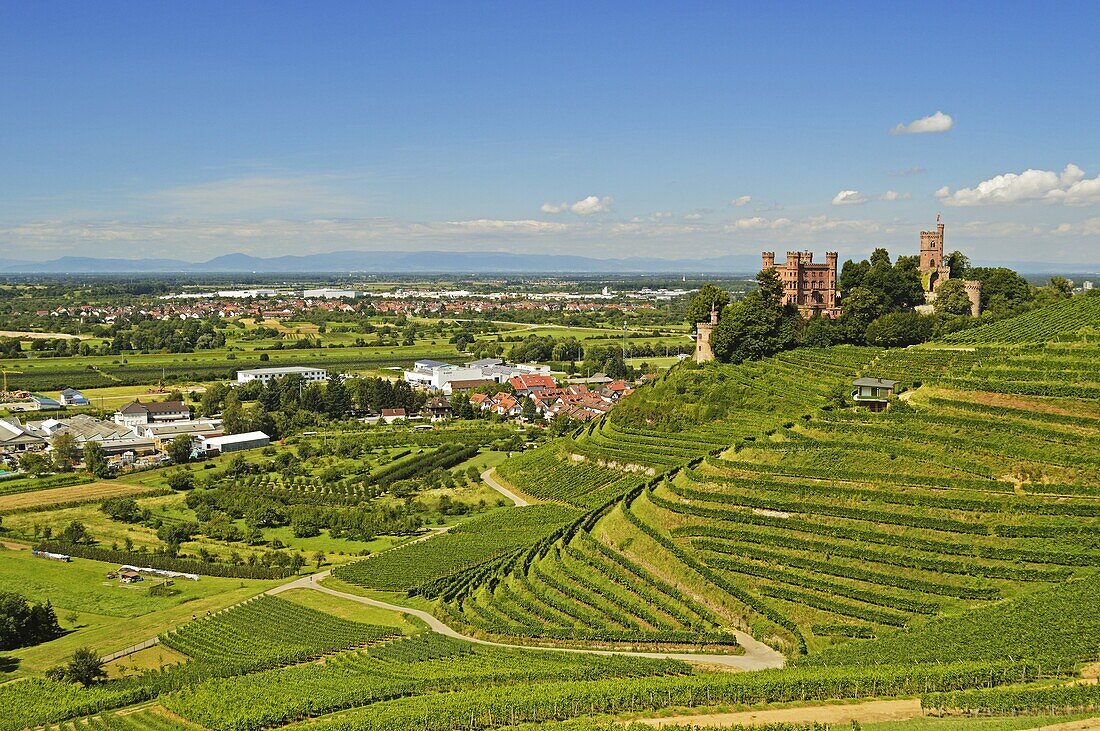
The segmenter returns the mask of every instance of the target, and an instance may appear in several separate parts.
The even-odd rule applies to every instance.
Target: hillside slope
[[[501,473],[530,495],[591,510],[589,514],[530,548],[422,588],[448,621],[488,636],[629,643],[723,644],[732,630],[745,631],[790,653],[813,651],[853,637],[871,637],[1018,596],[1094,572],[1100,564],[1100,439],[1100,375],[1093,366],[1098,347],[1058,345],[1040,348],[956,350],[927,347],[890,351],[855,348],[793,351],[758,363],[680,368],[642,389],[602,422],[503,465]],[[898,378],[911,389],[882,415],[855,408],[847,397],[851,378],[860,374]]]
[[[1100,340],[1100,296],[1083,296],[1078,296],[1011,318],[954,333],[944,338],[947,343],[987,344],[1037,343],[1050,341]]]

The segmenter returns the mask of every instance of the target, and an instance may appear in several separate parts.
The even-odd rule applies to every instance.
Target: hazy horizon
[[[947,249],[961,249],[977,262],[1012,261],[1060,267],[1093,265],[1100,250],[1100,139],[1089,123],[1100,109],[1095,80],[1100,54],[1092,36],[1100,17],[1096,4],[1031,5],[807,6],[803,4],[626,6],[615,3],[505,8],[487,4],[396,6],[197,3],[184,7],[108,3],[6,5],[0,9],[0,37],[8,51],[0,81],[6,111],[0,153],[0,258],[35,262],[67,256],[204,260],[232,252],[264,257],[353,250],[483,252],[695,259],[793,249],[838,250],[844,259],[883,245],[895,254],[916,252],[919,232],[944,216]]]

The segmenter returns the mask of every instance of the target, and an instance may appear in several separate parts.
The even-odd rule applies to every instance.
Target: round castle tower
[[[700,322],[696,324],[697,331],[696,338],[696,346],[693,358],[696,363],[702,363],[713,361],[715,357],[710,342],[712,333],[718,322],[718,312],[716,308],[712,306],[709,322]]]

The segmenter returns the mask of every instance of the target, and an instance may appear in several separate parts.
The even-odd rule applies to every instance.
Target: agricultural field
[[[1094,342],[1100,338],[1100,298],[1087,296],[1071,298],[1017,317],[954,333],[943,339],[950,343],[983,344],[1002,344],[1090,340]]]
[[[269,580],[204,576],[176,597],[155,597],[101,578],[108,564],[82,559],[55,565],[19,551],[0,551],[0,565],[20,567],[15,587],[41,565],[43,582],[30,593],[63,607],[86,595],[117,616],[93,628],[89,613],[77,616],[72,635],[13,653],[20,663],[0,689],[0,731],[54,724],[61,730],[255,731],[278,728],[308,731],[507,729],[606,731],[636,719],[800,706],[811,723],[815,706],[841,700],[904,699],[915,717],[862,726],[880,731],[1008,730],[1100,713],[1096,683],[1082,682],[1100,660],[1100,380],[1097,345],[1080,327],[1058,329],[890,350],[848,346],[795,350],[740,365],[679,365],[637,390],[606,417],[548,441],[493,423],[431,431],[329,427],[234,463],[193,470],[194,489],[136,500],[164,525],[196,523],[204,530],[258,528],[260,543],[215,539],[203,531],[179,545],[185,555],[322,551],[321,561]],[[118,650],[120,621],[134,622],[136,638],[158,637],[178,665],[120,675],[85,689],[41,675],[79,645]],[[149,525],[118,524],[92,504],[4,515],[4,527],[17,535],[81,520],[103,545],[129,539],[152,555],[160,539]],[[851,380],[860,375],[901,381],[887,411],[875,414],[853,403]],[[514,508],[476,477],[488,468],[533,503]],[[164,490],[171,470],[143,474],[133,484]],[[264,527],[247,512],[259,504],[282,519]],[[313,569],[331,569],[332,578],[299,576]]]
[[[149,639],[165,629],[190,618],[240,602],[275,585],[272,581],[203,577],[198,581],[180,581],[173,586],[174,594],[158,596],[150,591],[154,581],[125,585],[107,577],[108,572],[118,570],[118,564],[75,558],[68,564],[33,557],[29,550],[0,549],[0,592],[16,592],[33,601],[52,603],[65,634],[59,639],[40,645],[16,649],[0,656],[0,683],[12,673],[19,676],[40,673],[58,664],[75,649],[88,645],[105,654],[121,650]]]
[[[579,511],[551,504],[544,504],[494,512],[468,521],[440,536],[382,553],[366,561],[361,561],[337,568],[332,574],[339,579],[371,588],[394,591],[398,590],[411,591],[464,570],[496,560],[525,548],[533,541],[552,532],[579,515]]]
[[[98,559],[149,564],[165,546],[169,528],[179,527],[173,538],[179,557],[203,562],[177,568],[195,573],[259,577],[254,563],[299,555],[311,564],[333,564],[376,553],[495,510],[507,501],[480,480],[481,472],[507,458],[506,448],[524,444],[516,428],[478,421],[425,432],[409,428],[344,425],[254,451],[189,465],[128,474],[110,481],[90,482],[72,475],[75,485],[48,487],[55,478],[12,481],[13,491],[0,495],[3,537],[29,544],[47,541],[56,550]],[[91,545],[64,545],[59,536],[76,521],[93,537]],[[124,516],[107,514],[103,502],[112,498],[133,498],[132,512]],[[193,489],[171,490],[169,479],[185,469]]]

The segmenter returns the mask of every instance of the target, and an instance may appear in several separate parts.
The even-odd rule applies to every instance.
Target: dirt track
[[[321,585],[320,581],[330,575],[328,570],[317,574],[302,577],[269,590],[267,594],[276,594],[293,589],[310,589],[378,608],[412,615],[425,622],[433,631],[446,636],[476,644],[538,651],[604,655],[629,655],[638,657],[675,659],[718,667],[728,670],[754,670],[781,667],[785,664],[785,657],[766,645],[743,633],[737,633],[737,638],[746,651],[743,655],[728,655],[701,653],[637,652],[621,650],[544,647],[494,642],[462,634],[434,616],[421,610],[400,606],[362,596],[339,591]]]
[[[854,720],[862,723],[904,720],[921,716],[922,710],[918,699],[885,700],[851,704],[842,704],[786,708],[705,715],[690,715],[651,719],[638,719],[638,722],[658,727],[677,724],[701,727],[722,727],[732,725],[761,725],[767,723],[808,723],[812,722],[846,724]]]
[[[0,330],[0,337],[28,339],[81,339],[81,336],[64,333],[46,333],[36,332],[18,331]]]

